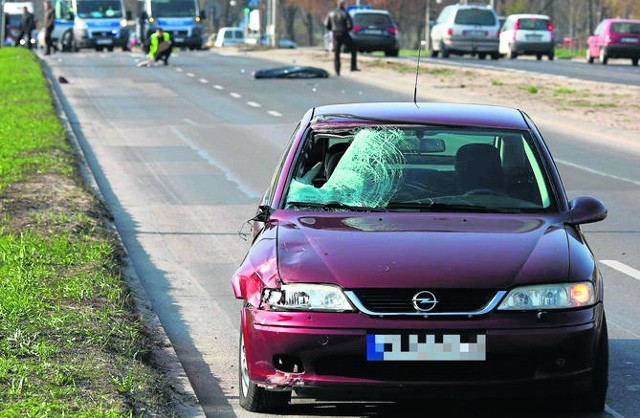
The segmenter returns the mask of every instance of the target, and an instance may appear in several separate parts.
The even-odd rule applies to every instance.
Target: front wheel
[[[639,58],[635,57],[637,58],[632,58],[632,65],[634,66],[638,66],[639,60]]]
[[[291,391],[269,391],[258,386],[250,380],[249,376],[247,356],[243,333],[241,329],[240,333],[239,352],[239,400],[240,406],[246,410],[253,412],[264,412],[264,413],[281,411],[286,408],[291,398]]]

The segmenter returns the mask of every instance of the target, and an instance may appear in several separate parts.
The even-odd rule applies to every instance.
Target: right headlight
[[[340,287],[332,285],[322,284],[315,284],[293,283],[291,284],[284,284],[279,288],[265,288],[263,291],[262,302],[267,304],[271,309],[278,310],[307,311],[327,311],[350,312],[354,310],[352,306],[347,299]]]
[[[512,289],[498,306],[498,310],[529,310],[552,309],[564,309],[584,307],[595,304],[595,294],[592,282],[578,282],[576,283],[565,283],[523,286]]]

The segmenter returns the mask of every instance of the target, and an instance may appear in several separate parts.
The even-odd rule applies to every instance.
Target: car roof
[[[545,19],[549,19],[551,18],[547,15],[541,14],[511,14],[513,15],[509,15],[508,18],[532,18]]]
[[[427,124],[486,127],[521,130],[529,128],[520,110],[502,106],[479,104],[444,103],[382,102],[373,102],[371,103],[353,103],[324,105],[315,108],[313,116],[315,126],[331,125],[332,121],[338,121],[347,122],[350,118],[375,120],[377,122],[389,122]]]
[[[391,13],[386,10],[374,9],[356,9],[348,11],[351,14],[363,14],[367,13],[372,14],[383,14],[388,15]]]

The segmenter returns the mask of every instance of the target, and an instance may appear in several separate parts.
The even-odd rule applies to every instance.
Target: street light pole
[[[1,0],[0,17],[0,48],[5,46],[3,45],[5,45],[6,21],[4,11],[5,0]]]

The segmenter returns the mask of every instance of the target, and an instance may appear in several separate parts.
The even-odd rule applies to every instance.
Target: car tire
[[[549,55],[548,53],[548,59],[549,61],[553,61],[554,59],[554,53],[550,53]]]
[[[399,50],[397,49],[392,49],[390,50],[386,50],[385,52],[385,56],[390,57],[398,57],[399,53]]]
[[[536,54],[536,60],[540,61],[542,58],[542,54]]]
[[[443,59],[444,58],[449,58],[450,54],[443,42],[440,42],[440,51]]]
[[[491,58],[492,60],[496,60],[500,59],[500,53],[493,53],[491,54]]]
[[[438,51],[434,49],[432,49],[431,52],[431,57],[433,58],[437,58],[438,56]]]
[[[639,60],[639,58],[632,58],[632,65],[634,66],[638,66]]]
[[[587,47],[586,54],[586,59],[587,63],[592,64],[593,64],[594,60],[594,57],[591,56],[588,48]]]
[[[64,52],[73,52],[73,44],[74,40],[73,37],[73,33],[70,31],[66,31],[62,36],[60,41],[61,51]]]
[[[599,56],[599,60],[601,64],[606,65],[608,61],[608,57],[604,48],[603,47],[600,51]]]
[[[288,405],[291,398],[291,391],[270,391],[258,386],[249,379],[245,345],[243,332],[241,328],[240,334],[239,351],[239,359],[238,363],[239,369],[239,405],[246,410],[253,412],[261,412],[266,413],[283,411]]]
[[[485,60],[486,58],[486,53],[480,53],[479,52],[478,57],[480,60]]]

